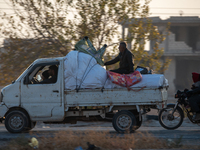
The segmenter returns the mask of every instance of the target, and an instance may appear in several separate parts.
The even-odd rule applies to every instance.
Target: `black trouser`
[[[110,71],[121,74],[129,74],[130,72],[130,71],[123,69],[118,68],[120,69],[110,70]]]
[[[190,106],[191,106],[192,110],[196,112],[200,112],[200,108],[199,108],[198,104],[200,104],[200,94],[196,94],[196,95],[191,96],[188,101]]]

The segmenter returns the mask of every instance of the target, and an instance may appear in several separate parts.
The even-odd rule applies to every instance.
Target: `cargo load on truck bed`
[[[92,44],[88,37],[85,37],[78,42],[77,42],[75,46],[76,50],[69,52],[64,58],[64,73],[65,89],[67,90],[94,89],[98,89],[96,88],[105,89],[110,89],[127,87],[128,89],[135,88],[155,88],[164,87],[168,86],[168,82],[162,74],[150,74],[144,75],[142,76],[139,71],[135,71],[134,73],[126,75],[123,75],[108,71],[103,67],[100,65],[104,65],[104,62],[102,60],[105,50],[107,46],[105,45],[100,49],[97,51]]]
[[[113,83],[112,82],[106,73],[106,69],[98,64],[95,58],[88,54],[77,51],[70,51],[64,58],[64,68],[65,88],[66,90],[85,89],[91,89],[102,88],[106,89],[121,88],[126,88]],[[166,78],[165,78],[163,74],[144,74],[146,75],[142,75],[142,80],[139,82],[131,86],[131,88],[145,88],[143,87],[150,88],[157,88],[161,87],[168,86],[168,82]]]

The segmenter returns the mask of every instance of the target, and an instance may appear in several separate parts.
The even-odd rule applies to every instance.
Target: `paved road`
[[[85,131],[89,130],[96,131],[109,131],[110,134],[113,135],[123,136],[123,134],[118,134],[113,128],[111,124],[112,123],[106,123],[102,122],[98,123],[86,123],[82,122],[75,125],[68,124],[64,125],[47,125],[40,123],[29,133],[16,134],[12,134],[8,132],[5,128],[3,124],[0,124],[0,141],[6,141],[20,136],[24,136],[30,139],[33,135],[37,135],[37,137],[53,137],[56,132],[63,131],[71,130],[74,131]],[[148,133],[155,137],[159,138],[176,140],[177,139],[181,137],[182,137],[182,144],[191,145],[200,145],[200,126],[196,125],[189,124],[183,124],[183,126],[175,130],[167,130],[163,128],[155,121],[154,123],[150,123],[148,127],[146,122],[146,124],[145,124],[132,134],[141,133]]]

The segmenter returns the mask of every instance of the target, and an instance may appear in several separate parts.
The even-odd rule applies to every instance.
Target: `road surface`
[[[86,131],[90,130],[95,131],[107,131],[112,135],[124,136],[123,135],[116,132],[112,126],[112,123],[108,122],[79,122],[76,124],[65,124],[58,125],[48,124],[44,124],[39,122],[34,129],[32,129],[30,133],[28,133],[14,134],[10,133],[5,129],[4,124],[0,124],[0,141],[8,141],[8,140],[22,136],[22,135],[30,139],[33,135],[37,135],[37,137],[49,137],[47,136],[53,137],[56,132],[69,130],[76,131]],[[175,140],[181,137],[182,138],[181,143],[187,145],[200,145],[200,126],[196,125],[194,125],[187,120],[185,121],[184,122],[182,126],[175,130],[167,130],[160,126],[159,122],[156,120],[151,120],[143,122],[143,124],[138,130],[131,134],[140,133],[148,133],[155,137],[159,138]]]

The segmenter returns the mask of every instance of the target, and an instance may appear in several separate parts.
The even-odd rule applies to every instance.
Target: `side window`
[[[42,64],[40,65],[36,65],[38,66],[33,67],[26,77],[25,76],[24,84],[53,84],[57,82],[57,77],[59,65]]]
[[[41,83],[41,82],[50,78],[49,71],[49,66],[43,66],[38,70],[40,71],[35,71],[38,73],[34,74],[35,75],[31,78],[30,76],[31,82],[31,84],[34,84]]]

